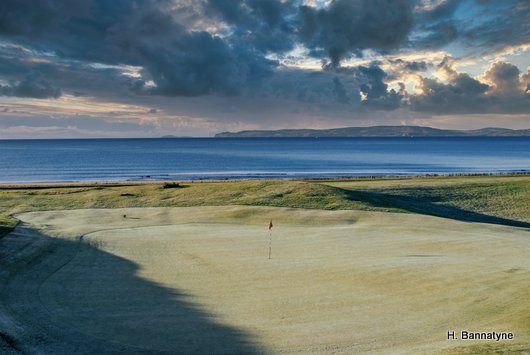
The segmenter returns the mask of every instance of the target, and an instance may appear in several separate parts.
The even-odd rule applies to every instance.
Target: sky
[[[1,0],[0,5],[0,139],[187,136],[212,136],[217,132],[259,129],[320,128],[384,125],[418,125],[450,129],[473,129],[487,127],[530,128],[530,0],[524,0],[107,0]]]

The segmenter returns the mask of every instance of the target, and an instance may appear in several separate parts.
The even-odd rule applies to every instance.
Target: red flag
[[[270,219],[268,229],[271,230],[273,226],[272,219]]]

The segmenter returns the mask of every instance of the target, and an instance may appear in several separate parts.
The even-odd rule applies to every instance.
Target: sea
[[[128,139],[0,140],[0,183],[48,182],[158,180],[230,180],[365,177],[505,173],[530,173],[530,137],[410,137],[364,138],[164,138]]]

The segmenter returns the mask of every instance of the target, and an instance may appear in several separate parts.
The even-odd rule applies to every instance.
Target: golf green
[[[452,353],[505,350],[516,352],[530,348],[530,232],[522,228],[458,221],[421,215],[354,211],[332,211],[263,207],[224,206],[219,207],[99,209],[24,213],[17,216],[22,222],[12,233],[0,240],[1,327],[5,339],[22,352],[68,353],[83,352],[283,353]],[[448,339],[448,333],[454,331],[459,339],[462,332],[511,332],[511,340],[480,340]],[[269,218],[273,218],[272,259],[268,258]]]

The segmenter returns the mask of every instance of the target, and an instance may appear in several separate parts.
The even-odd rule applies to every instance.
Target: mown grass
[[[494,177],[454,177],[358,180],[346,181],[245,181],[180,183],[179,188],[164,188],[163,184],[149,184],[126,186],[101,186],[33,188],[0,188],[0,237],[14,228],[18,222],[12,215],[21,212],[64,209],[97,208],[152,207],[219,205],[247,205],[321,209],[346,209],[427,214],[469,221],[483,222],[530,227],[530,176],[498,176]]]

